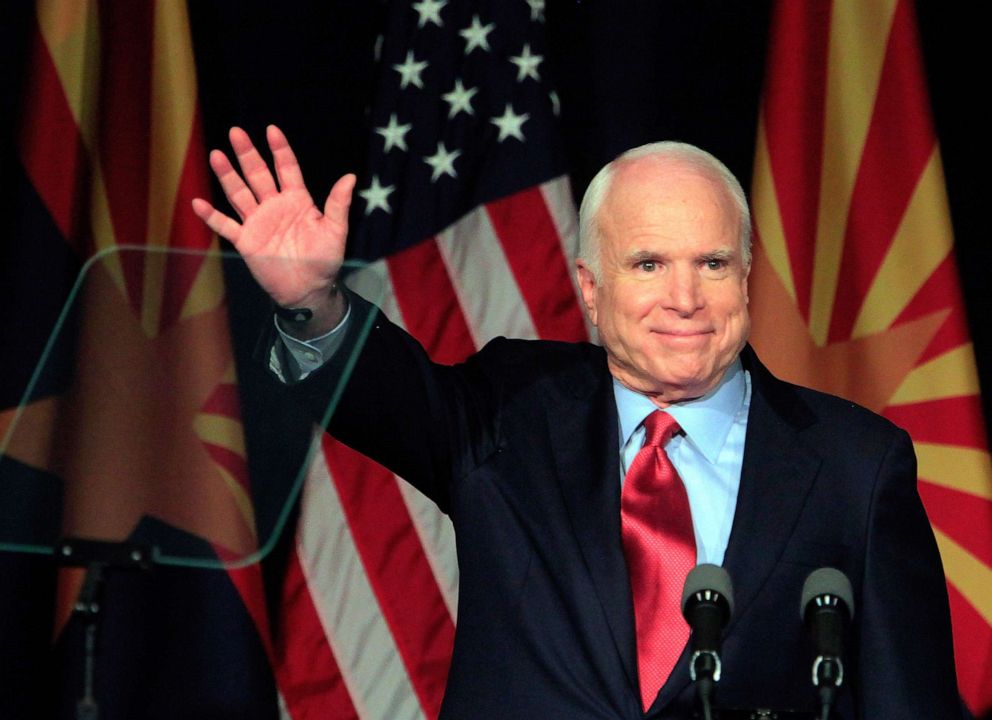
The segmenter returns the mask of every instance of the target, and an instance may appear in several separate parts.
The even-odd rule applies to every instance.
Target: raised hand
[[[258,282],[280,307],[309,307],[315,317],[303,334],[312,335],[331,329],[345,311],[343,301],[336,291],[337,275],[343,262],[348,225],[348,212],[356,177],[350,173],[339,179],[332,188],[321,212],[306,189],[298,162],[285,136],[276,126],[267,127],[267,140],[273,156],[277,181],[246,133],[240,128],[232,128],[229,135],[241,172],[237,172],[224,152],[213,150],[210,155],[210,164],[240,222],[216,209],[204,199],[193,199],[193,210],[211,229],[234,244]]]

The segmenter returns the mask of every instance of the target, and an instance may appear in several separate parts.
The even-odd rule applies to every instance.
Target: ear
[[[597,326],[597,294],[598,286],[592,272],[582,259],[576,259],[576,275],[578,286],[580,290],[584,307],[588,317],[593,326]]]
[[[751,263],[749,262],[743,269],[743,274],[741,280],[741,289],[744,300],[746,306],[749,303],[748,286],[749,275],[751,270]]]

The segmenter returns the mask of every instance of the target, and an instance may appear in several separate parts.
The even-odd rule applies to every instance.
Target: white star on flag
[[[517,82],[519,82],[529,77],[539,81],[540,77],[537,71],[537,67],[543,60],[543,56],[531,54],[530,44],[525,44],[523,48],[522,53],[518,56],[511,56],[509,61],[518,66]]]
[[[544,20],[545,0],[527,0],[527,4],[530,6],[531,12],[531,20],[535,20],[543,22]]]
[[[419,88],[423,88],[423,82],[421,78],[421,74],[428,65],[428,61],[417,61],[414,56],[413,50],[409,50],[404,63],[391,66],[401,75],[401,80],[400,85],[401,89],[406,89],[411,83]]]
[[[548,94],[552,104],[552,109],[555,116],[560,116],[560,110],[561,108],[560,99],[556,91],[553,90]]]
[[[457,174],[453,166],[454,160],[461,155],[461,151],[455,150],[450,152],[445,148],[444,143],[439,141],[437,148],[437,152],[433,155],[424,157],[424,161],[433,168],[432,177],[432,182],[436,182],[443,173],[453,178],[457,178]]]
[[[525,113],[518,115],[514,113],[512,105],[508,103],[502,116],[489,120],[499,128],[499,134],[497,140],[502,142],[509,137],[513,137],[523,142],[525,138],[522,132],[522,125],[529,119],[529,114]]]
[[[391,213],[391,208],[388,202],[388,195],[395,189],[395,185],[382,186],[379,181],[378,176],[373,176],[369,188],[359,191],[359,195],[366,201],[365,214],[367,216],[376,209],[381,209],[387,213]]]
[[[470,54],[476,49],[480,49],[487,52],[491,51],[488,40],[488,35],[495,27],[495,23],[490,23],[484,26],[481,23],[479,16],[474,15],[470,26],[460,31],[459,34],[465,39],[466,43],[465,51],[466,55]]]
[[[450,106],[448,115],[449,119],[455,117],[460,111],[470,115],[474,115],[474,111],[471,104],[472,97],[478,92],[477,88],[465,88],[461,80],[457,79],[453,90],[441,96]]]
[[[389,152],[393,147],[398,148],[403,151],[407,151],[405,136],[412,128],[412,124],[398,124],[397,116],[394,112],[390,117],[387,126],[375,128],[375,132],[383,137],[385,141],[384,152]]]
[[[439,27],[443,27],[443,23],[440,17],[440,10],[447,4],[447,0],[422,0],[419,2],[415,2],[412,6],[419,15],[418,22],[418,28],[423,28],[429,22],[433,23]]]

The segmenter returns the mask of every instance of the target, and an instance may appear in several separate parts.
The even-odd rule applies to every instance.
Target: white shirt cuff
[[[270,352],[269,364],[272,371],[284,382],[293,382],[304,379],[310,374],[324,365],[337,351],[343,342],[345,331],[349,321],[351,309],[350,304],[341,321],[333,328],[323,335],[306,340],[297,339],[286,333],[281,327],[277,316],[272,316],[278,336]],[[279,352],[280,342],[285,352]]]

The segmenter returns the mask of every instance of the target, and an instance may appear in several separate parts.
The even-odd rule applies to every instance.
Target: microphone
[[[844,677],[843,660],[845,635],[849,624],[854,615],[853,591],[849,580],[840,570],[826,567],[815,570],[807,577],[802,590],[800,610],[801,618],[811,633],[815,655],[812,667],[812,682],[819,692],[821,704],[821,719],[829,718],[831,708],[842,685]]]
[[[704,718],[711,718],[710,700],[714,684],[720,680],[721,670],[720,649],[722,632],[733,611],[733,592],[729,574],[721,567],[711,564],[700,564],[688,573],[684,585],[682,599],[682,613],[691,629],[691,642],[690,677],[696,684],[698,697],[702,705]]]

